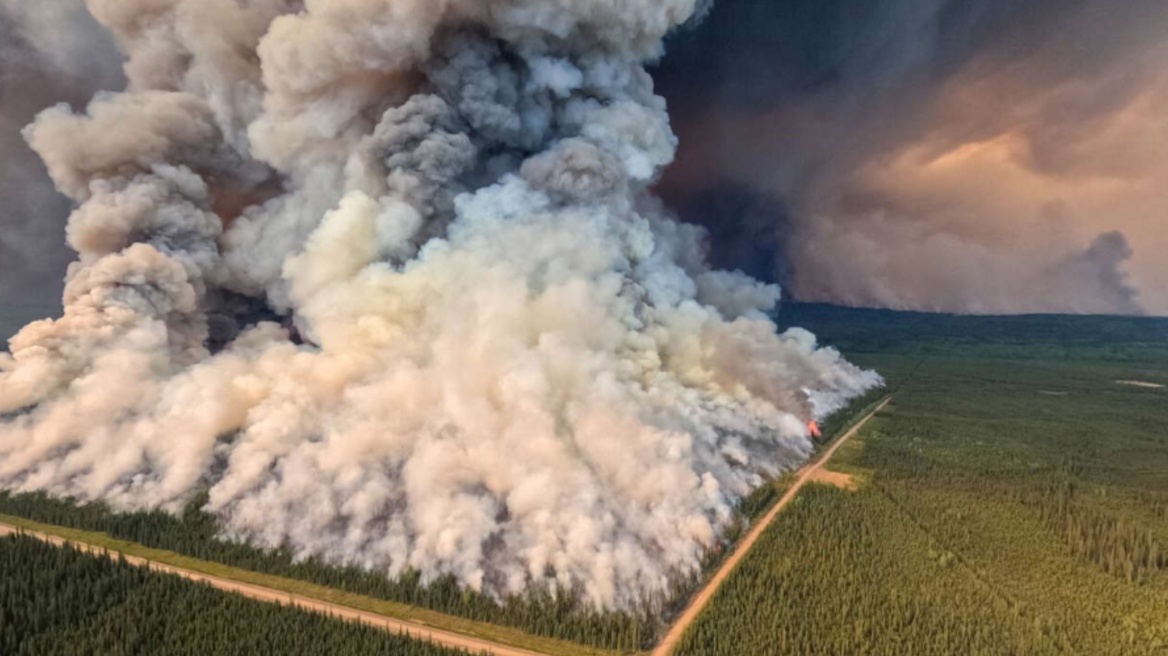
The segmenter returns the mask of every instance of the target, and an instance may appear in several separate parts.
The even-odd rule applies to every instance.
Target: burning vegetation
[[[97,96],[83,114],[64,106],[47,109],[24,133],[62,192],[76,203],[66,237],[79,257],[68,273],[64,316],[25,327],[0,361],[0,488],[104,501],[117,510],[180,510],[202,491],[225,536],[393,578],[417,572],[424,583],[447,577],[486,596],[572,590],[596,608],[626,608],[665,592],[675,578],[695,571],[742,498],[767,477],[802,463],[812,448],[806,424],[880,382],[798,328],[779,335],[770,317],[780,290],[704,264],[701,230],[676,222],[647,191],[674,156],[676,139],[644,64],[660,56],[662,36],[694,15],[696,0],[474,0],[308,3],[285,0],[92,0],[87,5],[125,52],[129,91]]]

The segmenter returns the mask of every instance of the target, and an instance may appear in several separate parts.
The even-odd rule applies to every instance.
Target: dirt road
[[[393,619],[384,616],[339,605],[301,597],[280,591],[212,576],[163,564],[132,556],[124,555],[125,560],[131,564],[148,568],[154,571],[176,575],[192,581],[206,583],[220,590],[237,593],[250,599],[287,605],[293,605],[306,610],[368,625],[396,633],[406,633],[413,637],[440,645],[465,650],[476,655],[486,653],[496,656],[544,656],[537,652],[501,645],[479,639]],[[27,535],[55,545],[70,544],[81,551],[98,554],[106,553],[105,549],[82,543],[73,542],[56,536],[21,530],[15,527],[0,523],[0,536],[22,532]]]
[[[698,616],[732,572],[778,515],[796,496],[803,486],[814,479],[821,468],[829,461],[839,448],[863,428],[868,422],[873,417],[891,401],[891,397],[886,399],[874,410],[862,419],[834,444],[818,461],[803,468],[799,473],[796,481],[768,513],[752,529],[713,577],[691,602],[683,614],[674,624],[665,638],[653,652],[653,656],[670,656],[678,645],[685,632]]]

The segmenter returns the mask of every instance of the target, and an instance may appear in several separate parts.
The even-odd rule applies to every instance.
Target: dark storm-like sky
[[[659,190],[685,217],[710,228],[712,255],[720,264],[784,283],[790,296],[850,304],[964,312],[1168,312],[1168,273],[1157,253],[1168,245],[1168,50],[1168,4],[1141,0],[822,0],[728,0],[718,3],[702,25],[674,36],[656,78],[672,109],[682,151]]]
[[[982,313],[1051,312],[1168,313],[1168,269],[1157,254],[1168,246],[1168,45],[1168,3],[1133,0],[720,0],[702,22],[674,36],[654,77],[669,103],[682,149],[657,189],[683,218],[708,228],[711,256],[719,265],[783,284],[788,297],[856,305]],[[20,130],[39,109],[61,101],[81,105],[97,91],[124,85],[117,49],[77,0],[0,0],[0,261],[0,333],[56,311],[65,267],[72,256],[63,239],[68,203],[53,191],[41,165],[20,139]]]

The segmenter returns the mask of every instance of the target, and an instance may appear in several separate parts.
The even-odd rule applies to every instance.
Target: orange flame
[[[808,430],[810,434],[814,439],[818,439],[822,438],[822,432],[817,422],[813,420],[808,423]]]

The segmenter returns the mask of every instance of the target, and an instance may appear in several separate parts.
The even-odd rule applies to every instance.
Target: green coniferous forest
[[[654,639],[654,617],[648,609],[639,613],[600,612],[585,608],[571,592],[556,596],[541,594],[510,598],[501,603],[489,596],[461,588],[451,576],[425,585],[416,571],[393,580],[382,574],[353,567],[334,567],[315,560],[297,561],[290,550],[266,551],[240,543],[220,540],[214,518],[198,510],[205,501],[196,498],[179,517],[160,512],[119,514],[100,504],[78,505],[37,494],[17,495],[0,494],[0,512],[52,525],[103,532],[117,538],[247,570],[301,580],[375,598],[405,603],[469,619],[515,627],[532,634],[568,640],[582,644],[617,649],[637,649],[651,645]]]
[[[244,569],[305,581],[366,596],[409,604],[469,619],[519,628],[529,633],[567,640],[586,645],[631,650],[652,646],[656,621],[648,610],[638,613],[600,612],[584,607],[575,594],[534,594],[498,602],[490,596],[462,589],[451,576],[425,586],[416,572],[395,579],[357,568],[334,567],[315,560],[297,561],[290,551],[264,551],[244,544],[219,540],[214,518],[199,511],[201,501],[192,502],[185,513],[177,517],[160,512],[123,514],[113,513],[101,504],[79,506],[40,495],[0,495],[0,513],[21,517],[48,524],[107,533],[114,537]]]
[[[811,308],[797,320],[842,346],[852,359],[883,371],[896,393],[893,403],[837,454],[831,468],[856,475],[862,484],[856,493],[818,485],[808,487],[768,531],[687,634],[678,654],[692,656],[795,654],[1039,654],[1132,655],[1168,653],[1168,390],[1150,386],[1168,384],[1168,322],[1154,320],[1039,317],[1006,320],[1005,328],[990,320],[854,311],[845,323],[830,309]]]
[[[17,535],[0,538],[0,654],[7,656],[109,656],[148,654],[152,656],[329,655],[455,656],[465,654],[370,627],[343,622],[301,610],[247,599],[171,575],[156,573],[118,560],[81,553],[75,549],[52,546],[32,538]]]

